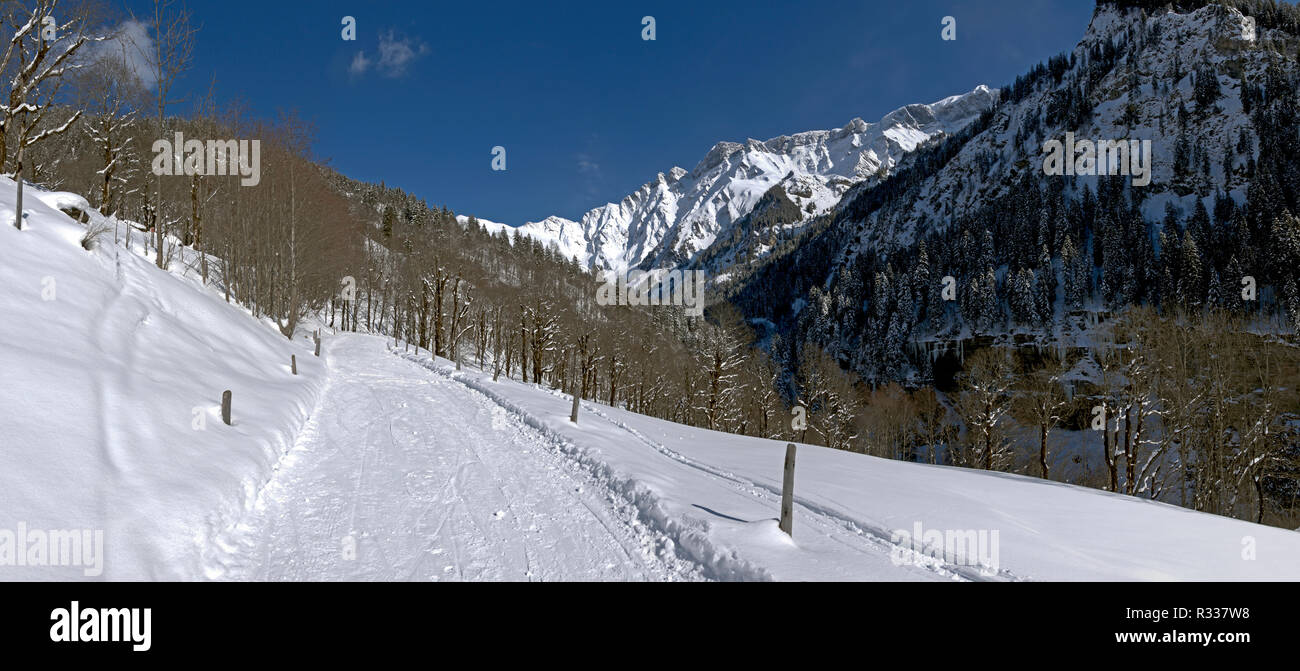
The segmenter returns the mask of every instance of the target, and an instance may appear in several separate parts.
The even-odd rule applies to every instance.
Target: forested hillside
[[[1267,2],[1218,3],[1101,3],[1079,47],[1035,68],[1005,88],[996,108],[960,133],[914,153],[885,184],[847,195],[840,207],[730,288],[745,315],[771,322],[780,336],[772,355],[792,372],[807,361],[830,358],[871,387],[830,430],[873,451],[914,459],[912,444],[947,444],[939,461],[1059,477],[1229,514],[1267,517],[1266,508],[1294,516],[1297,398],[1290,383],[1296,360],[1295,324],[1300,320],[1300,240],[1296,57],[1300,42],[1294,6]],[[1150,142],[1149,185],[1126,169],[1109,175],[1101,148],[1076,176],[1053,176],[1044,169],[1048,141],[1066,142],[1067,135],[1094,143],[1124,141]],[[1069,447],[1072,460],[1050,468],[1052,446]],[[814,413],[832,424],[836,404],[813,401]],[[932,438],[945,425],[954,433],[945,441]],[[1178,345],[1158,344],[1177,333]]]

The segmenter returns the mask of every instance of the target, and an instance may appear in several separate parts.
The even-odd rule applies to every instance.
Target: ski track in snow
[[[487,398],[444,376],[390,354],[380,338],[340,334],[327,340],[328,382],[309,421],[242,518],[218,538],[206,571],[208,578],[246,580],[700,580],[700,568],[669,551],[673,544],[637,518],[636,511],[552,447],[549,441]]]

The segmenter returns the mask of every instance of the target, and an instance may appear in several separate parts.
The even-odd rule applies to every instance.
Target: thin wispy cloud
[[[580,190],[574,193],[581,193],[582,203],[587,205],[599,195],[604,178],[604,172],[595,155],[587,152],[580,152],[574,156]]]
[[[595,162],[591,156],[586,154],[579,154],[577,158],[577,165],[579,173],[590,175],[598,178],[601,174],[601,169],[599,164]]]

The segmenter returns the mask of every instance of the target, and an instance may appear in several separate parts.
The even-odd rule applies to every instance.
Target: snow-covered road
[[[296,580],[661,580],[695,577],[695,567],[659,550],[662,541],[578,468],[552,449],[541,434],[519,423],[499,406],[452,380],[388,353],[379,338],[342,334],[327,339],[326,357],[330,373],[319,404],[293,449],[288,453],[246,517],[223,536],[221,553],[209,570],[209,577],[231,579]]]

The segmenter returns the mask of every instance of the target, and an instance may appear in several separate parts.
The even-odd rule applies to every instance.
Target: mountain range
[[[677,166],[663,172],[617,203],[609,203],[588,211],[578,221],[552,216],[514,228],[498,223],[478,220],[491,231],[510,230],[556,246],[565,255],[594,271],[669,268],[688,265],[758,205],[768,191],[778,187],[800,213],[792,228],[832,210],[852,186],[884,180],[908,153],[925,144],[956,133],[994,106],[999,92],[982,85],[969,92],[928,104],[913,104],[897,109],[874,124],[855,118],[840,129],[803,132],[762,141],[719,142],[689,171]]]

